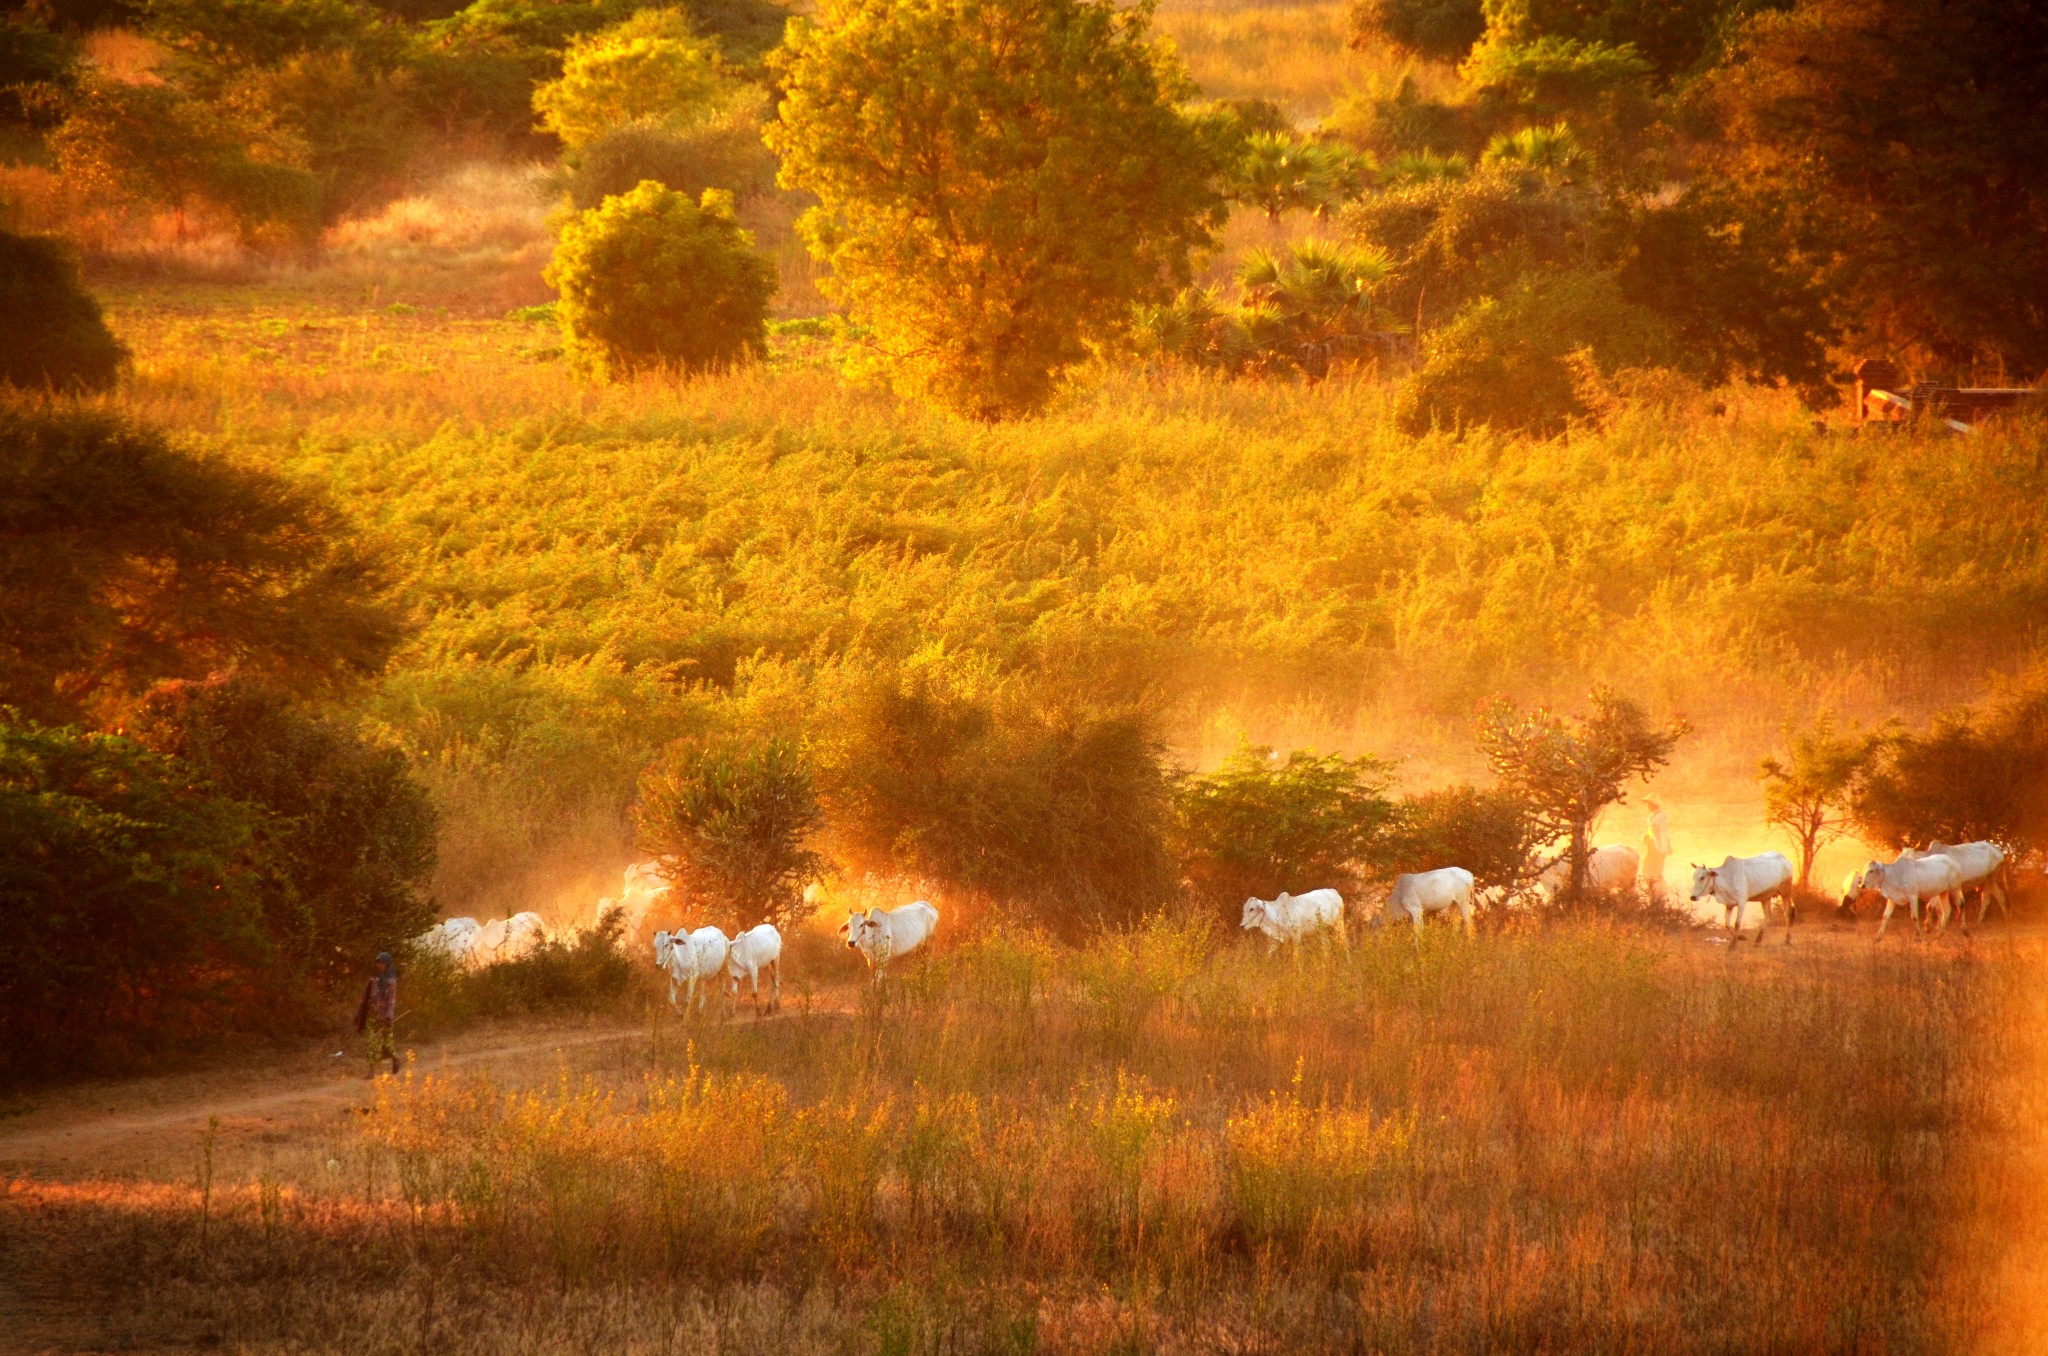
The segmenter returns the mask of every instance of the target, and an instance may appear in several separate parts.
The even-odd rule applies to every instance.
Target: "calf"
[[[701,1013],[713,987],[709,982],[725,968],[728,959],[729,943],[724,933],[716,927],[707,926],[685,934],[658,931],[653,939],[657,967],[667,972],[670,979],[669,995],[672,1006],[686,1015],[693,1006]],[[706,981],[702,998],[698,992],[698,980]],[[678,984],[683,988],[683,1002],[677,1002]]]

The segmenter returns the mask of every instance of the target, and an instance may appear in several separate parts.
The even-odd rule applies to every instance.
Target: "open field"
[[[1074,952],[995,929],[902,968],[880,1005],[844,980],[771,1020],[509,1032],[425,1050],[406,1079],[344,1084],[302,1063],[250,1078],[258,1111],[225,1075],[197,1090],[155,1084],[156,1107],[81,1156],[76,1136],[124,1105],[120,1087],[91,1089],[0,1126],[0,1157],[14,1173],[0,1222],[13,1350],[216,1346],[242,1351],[1430,1351],[2037,1351],[2048,1159],[2043,1116],[2043,940],[1999,931],[1873,949],[1868,925],[1733,954],[1699,936],[1579,927],[1483,936],[1369,937],[1344,953],[1273,957],[1204,928],[1163,923]]]

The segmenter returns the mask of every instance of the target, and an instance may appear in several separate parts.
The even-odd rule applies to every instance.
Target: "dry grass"
[[[1176,0],[1162,7],[1155,23],[1159,32],[1171,38],[1199,87],[1211,98],[1267,98],[1281,105],[1305,128],[1311,128],[1334,109],[1346,93],[1378,79],[1395,79],[1412,64],[1388,52],[1359,52],[1348,48],[1344,3],[1215,4]],[[1423,72],[1424,81],[1441,80],[1441,73]]]
[[[998,929],[903,972],[883,1006],[720,1027],[665,1027],[583,1076],[413,1078],[388,1084],[357,1124],[239,1151],[182,1183],[15,1184],[4,1213],[7,1259],[43,1316],[103,1313],[69,1336],[107,1344],[205,1340],[244,1350],[1427,1351],[2025,1350],[2041,1334],[2037,1259],[2044,1240],[2040,946],[1872,950],[1859,938],[1732,956],[1698,942],[1586,927],[1484,938],[1378,938],[1329,957],[1269,958],[1195,928],[1164,923],[1075,953]]]

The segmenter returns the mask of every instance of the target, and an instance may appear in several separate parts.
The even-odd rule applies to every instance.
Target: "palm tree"
[[[1588,166],[1590,158],[1581,146],[1568,123],[1560,121],[1548,127],[1529,127],[1513,133],[1502,133],[1493,138],[1484,155],[1484,163],[1505,163],[1523,166],[1553,178],[1568,179]]]
[[[1243,296],[1239,320],[1256,312],[1268,347],[1281,347],[1285,356],[1311,377],[1323,377],[1334,360],[1361,349],[1372,335],[1390,332],[1379,324],[1371,290],[1391,273],[1391,261],[1383,250],[1354,248],[1311,239],[1295,241],[1283,255],[1259,248],[1246,255],[1237,277]]]

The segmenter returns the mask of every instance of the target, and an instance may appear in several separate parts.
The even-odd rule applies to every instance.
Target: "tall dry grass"
[[[16,1187],[6,1216],[15,1256],[32,1239],[75,1297],[118,1284],[128,1338],[200,1333],[247,1350],[516,1349],[970,1351],[2016,1351],[2041,1332],[2027,1256],[2045,1240],[2041,948],[1875,952],[1862,945],[1742,954],[1590,926],[1484,938],[1375,938],[1334,954],[1268,957],[1191,925],[1161,922],[1076,952],[1000,927],[900,972],[886,996],[851,1014],[650,1031],[648,1043],[596,1072],[508,1083],[431,1076],[390,1083],[356,1129],[288,1157],[219,1165],[204,1208],[196,1191]]]
[[[1265,98],[1281,105],[1304,130],[1310,130],[1340,104],[1346,94],[1380,80],[1396,80],[1415,64],[1388,51],[1361,52],[1347,47],[1346,6],[1342,3],[1203,3],[1199,0],[1173,0],[1159,9],[1155,29],[1171,40],[1202,93],[1213,99]],[[1427,89],[1448,82],[1448,73],[1432,67],[1416,70]]]

